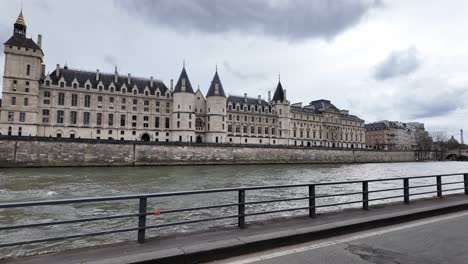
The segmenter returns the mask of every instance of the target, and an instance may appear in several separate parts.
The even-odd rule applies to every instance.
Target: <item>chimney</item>
[[[246,100],[247,97],[247,93],[244,93],[244,97]]]
[[[460,130],[461,136],[461,142],[460,142],[463,146],[464,144],[464,140],[463,129]]]
[[[100,78],[100,74],[99,69],[97,69],[96,74],[96,79],[98,82]]]
[[[38,47],[42,49],[42,35],[40,34],[38,34],[38,36],[37,45],[40,46]]]
[[[286,89],[284,89],[284,100],[286,101],[287,100],[286,93]]]
[[[59,76],[60,74],[60,64],[57,64],[56,67],[56,76]]]
[[[118,75],[117,66],[115,66],[115,72],[114,81],[117,85],[118,79]]]
[[[151,76],[150,79],[150,87],[153,87],[153,76]]]
[[[271,101],[271,91],[268,91],[268,101]]]
[[[170,89],[172,92],[173,89],[173,85],[174,81],[172,78],[170,81]]]
[[[45,76],[46,65],[44,64],[42,64],[41,67],[41,76]]]
[[[261,101],[261,95],[258,95],[258,100]]]
[[[129,85],[131,82],[131,75],[132,74],[128,73],[128,78],[127,81]]]

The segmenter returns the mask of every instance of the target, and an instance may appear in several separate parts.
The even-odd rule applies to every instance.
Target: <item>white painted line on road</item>
[[[239,264],[247,264],[264,260],[266,260],[297,253],[321,248],[335,245],[352,241],[393,232],[438,222],[452,219],[468,215],[468,211],[447,216],[439,217],[432,219],[419,221],[411,224],[407,224],[379,231],[369,232],[363,234],[357,235],[350,237],[329,242],[320,243],[312,245],[286,250],[260,256],[229,262],[222,262],[220,263]]]

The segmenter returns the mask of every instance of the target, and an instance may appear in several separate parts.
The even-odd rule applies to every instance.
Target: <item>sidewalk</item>
[[[97,247],[79,249],[44,255],[12,259],[0,260],[0,263],[10,264],[15,263],[46,263],[50,264],[67,263],[85,263],[89,264],[120,263],[165,263],[169,264],[196,263],[245,254],[287,245],[305,242],[322,238],[384,226],[468,209],[468,196],[456,194],[444,197],[444,199],[435,199],[413,200],[410,205],[394,204],[383,206],[371,207],[369,211],[355,209],[334,213],[319,215],[315,218],[300,217],[247,225],[246,229],[231,228],[219,231],[209,231],[147,240],[144,244],[139,244],[135,241]]]

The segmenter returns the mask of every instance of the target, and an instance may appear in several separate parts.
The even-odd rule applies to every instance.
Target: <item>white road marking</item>
[[[335,245],[352,241],[393,232],[438,222],[452,219],[468,215],[468,212],[464,212],[462,213],[452,214],[448,216],[439,217],[432,219],[419,221],[411,224],[407,224],[379,231],[369,232],[363,234],[357,235],[350,237],[329,242],[325,242],[302,247],[286,250],[260,256],[229,262],[221,262],[219,263],[240,264],[247,264],[279,257],[307,251],[321,248]]]

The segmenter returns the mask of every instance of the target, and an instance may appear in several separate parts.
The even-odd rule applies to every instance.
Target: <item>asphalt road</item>
[[[361,264],[375,263],[380,264],[440,264],[444,263],[457,264],[468,264],[468,211],[454,214],[440,216],[363,232],[277,249],[215,262],[211,264],[307,264],[311,263],[326,264],[356,263]]]

